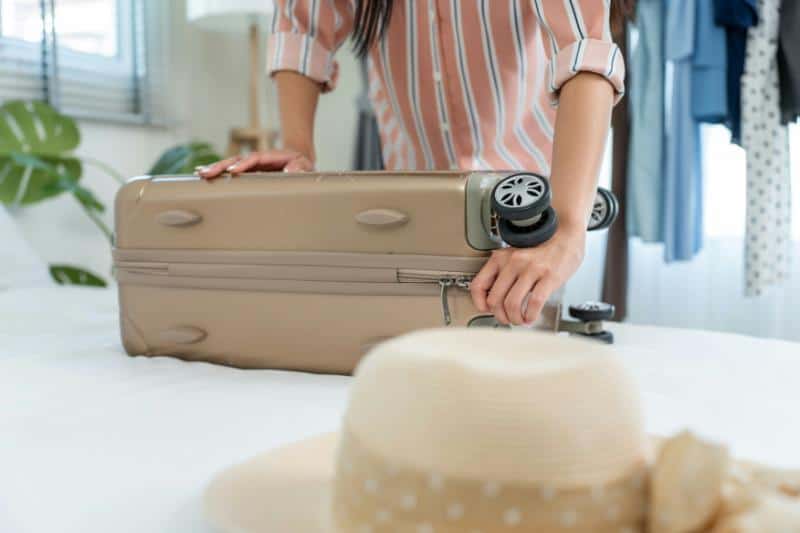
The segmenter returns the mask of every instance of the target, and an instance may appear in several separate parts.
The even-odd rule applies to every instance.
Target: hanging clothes
[[[701,248],[703,224],[702,211],[702,189],[699,136],[699,126],[692,113],[692,77],[695,36],[696,2],[705,0],[669,0],[667,7],[665,54],[668,70],[664,174],[664,191],[662,208],[663,240],[665,247],[665,258],[667,262],[691,259]]]
[[[664,34],[665,0],[638,0],[632,30],[638,37],[636,47],[628,61],[631,74],[629,79],[628,102],[630,109],[630,148],[628,152],[627,201],[627,226],[629,235],[638,237],[647,242],[663,242],[662,215],[662,203],[664,196],[664,87],[665,81]]]
[[[756,4],[757,0],[714,0],[715,18],[717,23],[725,28],[726,34],[727,74],[727,101],[729,118],[728,122],[733,142],[739,144],[741,139],[741,77],[744,69],[745,53],[747,38],[747,30],[758,23]]]
[[[780,16],[779,45],[778,65],[779,69],[781,108],[783,123],[790,123],[800,118],[800,37],[798,33],[800,29],[800,0],[783,0]]]
[[[727,123],[729,118],[729,111],[727,93],[727,63],[726,32],[724,28],[716,23],[713,4],[707,0],[703,0],[696,3],[695,31],[695,46],[692,61],[692,107],[693,115],[697,121],[707,123]]]
[[[745,259],[746,295],[753,296],[761,294],[766,288],[787,278],[789,274],[791,251],[791,193],[790,189],[788,129],[780,121],[780,96],[777,60],[781,0],[758,0],[759,24],[748,31],[745,67],[741,82],[742,96],[742,145],[747,153],[747,194]]]
[[[382,155],[382,150],[376,114],[370,99],[370,91],[379,90],[376,84],[371,87],[369,79],[367,59],[361,59],[360,64],[362,90],[357,99],[358,119],[357,124],[355,150],[353,160],[353,170],[384,170]]]

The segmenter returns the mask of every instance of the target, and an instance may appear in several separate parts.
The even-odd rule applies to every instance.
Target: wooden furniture
[[[229,156],[236,155],[252,151],[262,151],[273,147],[278,133],[264,128],[261,121],[260,105],[262,66],[260,50],[262,27],[266,26],[269,20],[273,16],[275,7],[271,0],[187,0],[187,16],[190,21],[207,30],[231,33],[241,33],[248,30],[249,36],[250,79],[249,88],[249,124],[245,127],[231,128],[227,152]]]

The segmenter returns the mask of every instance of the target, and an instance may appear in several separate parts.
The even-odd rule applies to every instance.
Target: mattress
[[[119,342],[116,299],[113,290],[58,288],[0,291],[0,532],[165,532],[176,533],[209,531],[201,515],[201,497],[205,484],[217,471],[266,449],[335,428],[344,409],[348,382],[346,377],[272,371],[247,371],[165,358],[128,358]],[[800,344],[726,334],[639,326],[615,325],[616,349],[641,387],[649,431],[663,435],[687,427],[707,437],[727,441],[736,454],[782,466],[800,467],[800,425],[797,411],[800,400]]]

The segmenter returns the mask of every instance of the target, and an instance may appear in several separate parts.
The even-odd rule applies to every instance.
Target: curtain
[[[800,301],[800,242],[795,241],[793,258],[795,269],[788,283],[757,298],[745,297],[742,288],[744,265],[743,243],[741,237],[709,237],[699,255],[690,262],[667,265],[663,264],[663,252],[659,246],[634,242],[631,247],[632,265],[630,279],[631,296],[629,307],[629,322],[723,331],[800,341],[800,328],[794,302]]]
[[[631,323],[723,331],[800,341],[800,330],[795,305],[800,299],[800,126],[791,126],[791,170],[793,189],[793,217],[792,270],[789,280],[757,297],[744,297],[744,243],[746,196],[746,171],[744,150],[728,142],[730,134],[726,128],[719,126],[705,126],[702,133],[705,150],[703,161],[706,190],[704,210],[707,214],[704,227],[705,241],[703,250],[689,262],[664,264],[662,244],[645,244],[638,238],[631,239],[629,245],[629,291],[627,321]],[[576,303],[597,297],[602,283],[603,257],[606,235],[590,233],[585,262],[566,288],[566,302]]]

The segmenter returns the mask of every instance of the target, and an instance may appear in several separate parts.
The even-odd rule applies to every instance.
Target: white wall
[[[226,146],[229,127],[246,125],[248,74],[247,41],[245,36],[229,35],[202,31],[185,22],[185,0],[171,1],[171,18],[167,32],[170,63],[165,99],[168,104],[170,125],[166,127],[146,127],[84,121],[80,123],[83,139],[77,155],[103,160],[125,176],[133,176],[143,174],[167,147],[192,139],[209,140],[222,152]],[[15,210],[13,214],[29,241],[46,262],[68,263],[88,268],[108,279],[111,265],[108,242],[70,197],[64,196],[37,205]],[[355,135],[356,113],[355,102],[360,86],[357,63],[344,48],[340,53],[340,81],[337,90],[321,98],[316,136],[317,150],[320,169],[349,168]],[[92,167],[84,171],[84,185],[92,189],[109,209],[104,218],[111,225],[113,198],[118,184]],[[264,89],[264,114],[269,127],[277,128],[275,95],[271,82],[265,80],[262,85]]]

